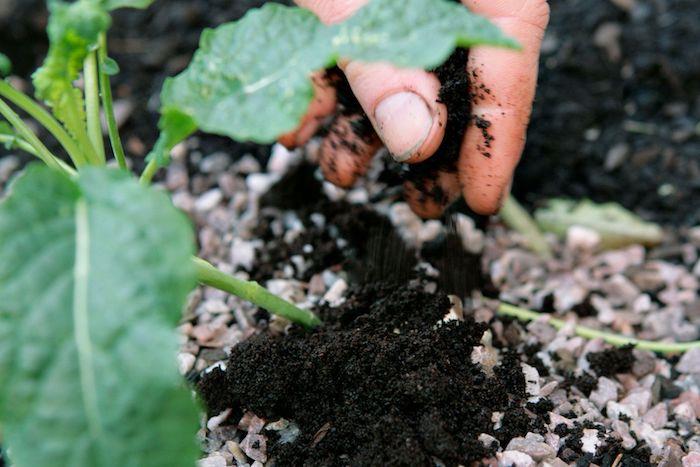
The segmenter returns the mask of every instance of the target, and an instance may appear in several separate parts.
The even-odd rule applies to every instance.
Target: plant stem
[[[127,169],[126,159],[115,116],[111,86],[109,75],[104,70],[105,65],[107,58],[107,44],[106,33],[102,32],[99,39],[98,60],[98,69],[102,99],[102,104],[105,115],[110,141],[115,158],[122,169]]]
[[[84,62],[83,73],[84,80],[86,111],[86,117],[88,136],[92,145],[96,152],[98,159],[99,165],[104,165],[106,161],[100,114],[100,105],[99,86],[97,64],[97,51],[92,51],[87,56]]]
[[[35,157],[39,157],[38,153],[33,146],[26,141],[18,137],[11,135],[6,135],[0,134],[0,145],[9,143],[10,147],[16,147],[21,150],[35,156]]]
[[[59,122],[48,112],[28,96],[10,86],[6,81],[0,80],[0,96],[4,97],[31,116],[56,138],[76,166],[85,165],[87,161],[83,153],[76,142]]]
[[[142,174],[140,178],[140,182],[144,185],[148,185],[159,168],[158,164],[155,158],[154,158],[149,161]]]
[[[310,311],[301,309],[291,303],[276,296],[255,282],[241,280],[220,271],[207,262],[199,258],[194,258],[198,281],[202,284],[230,293],[250,302],[272,313],[283,317],[309,328],[315,327],[321,324],[319,318]]]
[[[636,348],[664,354],[671,354],[682,353],[693,348],[700,348],[700,341],[677,343],[670,343],[655,341],[640,340],[632,337],[627,337],[617,334],[601,331],[578,325],[574,327],[574,332],[579,336],[589,339],[595,339],[599,338],[608,343],[620,347],[633,344]],[[513,317],[523,321],[531,321],[539,319],[544,316],[548,317],[546,322],[556,329],[560,329],[567,325],[567,322],[559,319],[553,318],[549,315],[536,312],[504,303],[501,303],[497,311],[498,315]]]
[[[62,161],[54,156],[14,111],[10,107],[6,102],[0,99],[0,113],[13,127],[18,134],[34,148],[37,157],[49,166],[53,168],[64,172],[70,176],[75,175],[75,171]]]
[[[531,250],[545,259],[551,259],[552,253],[542,233],[533,219],[530,215],[518,202],[512,195],[509,195],[499,213],[500,217],[507,226],[523,235],[526,239]]]

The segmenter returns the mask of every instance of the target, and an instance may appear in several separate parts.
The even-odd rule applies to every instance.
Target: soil
[[[487,326],[469,319],[436,325],[451,308],[447,296],[375,283],[353,290],[338,308],[322,307],[319,311],[325,325],[311,333],[295,328],[284,336],[258,335],[233,348],[225,373],[215,369],[200,382],[199,390],[211,414],[216,414],[229,407],[240,407],[268,420],[284,418],[298,424],[300,435],[294,442],[286,443],[272,437],[266,446],[276,465],[433,465],[438,460],[447,465],[466,464],[494,454],[494,450],[483,445],[477,438],[482,433],[490,433],[504,446],[514,437],[542,429],[545,420],[526,411],[525,381],[517,355],[508,353],[491,377],[469,358]],[[494,428],[493,412],[506,413],[501,428]]]

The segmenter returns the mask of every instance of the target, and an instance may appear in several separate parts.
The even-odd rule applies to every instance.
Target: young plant
[[[243,140],[269,142],[294,127],[312,100],[311,72],[334,64],[341,57],[357,60],[387,60],[401,66],[430,68],[440,64],[456,47],[483,44],[516,46],[489,22],[446,0],[375,0],[342,25],[326,26],[306,10],[270,4],[245,16],[241,21],[203,32],[200,49],[188,69],[165,84],[161,98],[161,133],[140,183],[129,173],[114,114],[109,76],[119,68],[108,56],[106,35],[112,10],[121,7],[146,8],[153,0],[49,0],[49,51],[43,66],[32,76],[36,97],[51,110],[0,80],[0,143],[36,156],[46,165],[31,165],[14,181],[0,207],[0,421],[4,451],[14,466],[56,465],[77,467],[126,466],[191,466],[199,453],[193,438],[198,425],[198,408],[178,377],[173,356],[177,345],[176,326],[187,295],[198,282],[230,292],[309,328],[320,324],[317,316],[275,296],[257,284],[237,279],[192,256],[195,244],[191,226],[163,192],[147,186],[157,169],[167,164],[170,149],[198,129]],[[17,113],[25,112],[52,135],[66,154],[53,154]],[[111,150],[119,168],[108,168],[100,118],[105,113]],[[10,70],[6,59],[0,55],[0,74]],[[83,87],[75,86],[81,76]]]

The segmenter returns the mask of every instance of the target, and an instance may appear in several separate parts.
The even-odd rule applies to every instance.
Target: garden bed
[[[525,324],[495,315],[499,300],[572,319],[591,327],[653,340],[688,341],[700,338],[699,264],[700,230],[689,228],[700,220],[700,210],[689,201],[698,196],[698,132],[697,63],[689,59],[699,45],[682,46],[681,31],[696,32],[688,21],[699,8],[690,1],[607,4],[592,11],[583,1],[553,1],[553,22],[545,44],[539,93],[524,162],[515,183],[515,193],[535,206],[550,196],[568,195],[618,201],[666,224],[666,241],[649,251],[639,246],[603,253],[592,250],[587,238],[549,239],[557,258],[546,261],[527,251],[520,236],[456,206],[439,221],[421,221],[400,198],[400,167],[379,157],[364,180],[347,192],[320,181],[315,168],[318,140],[299,150],[239,144],[200,134],[179,147],[161,181],[176,203],[196,224],[201,256],[225,271],[260,281],[276,294],[320,314],[325,324],[311,333],[225,293],[204,287],[193,293],[181,325],[180,371],[200,393],[209,415],[198,434],[206,456],[201,465],[215,467],[270,462],[277,465],[456,465],[476,462],[527,465],[536,462],[611,465],[694,465],[700,461],[700,352],[666,358],[631,348],[619,350],[575,336],[571,327],[558,331],[543,322]],[[140,12],[121,13],[116,19],[114,52],[124,72],[115,84],[124,115],[124,138],[137,166],[156,136],[153,97],[163,78],[184,68],[195,45],[200,29],[240,16],[248,4],[174,1]],[[22,37],[36,37],[15,54],[30,57],[44,47],[35,30],[19,24],[3,30],[12,44]],[[22,165],[23,159],[0,158],[0,187]],[[634,39],[644,28],[653,28],[660,48]],[[146,39],[135,45],[128,31],[148,31]],[[36,65],[28,58],[17,62],[20,74]],[[569,34],[572,17],[583,26]]]

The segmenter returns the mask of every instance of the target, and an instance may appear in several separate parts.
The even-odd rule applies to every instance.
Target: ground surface
[[[278,465],[360,462],[377,466],[410,458],[453,465],[471,460],[504,465],[650,465],[698,465],[700,461],[700,351],[669,359],[630,349],[619,351],[537,322],[527,325],[493,317],[497,299],[560,315],[590,326],[649,339],[687,341],[700,338],[699,262],[700,230],[685,228],[700,222],[698,171],[698,62],[697,19],[700,5],[691,0],[615,1],[556,0],[552,1],[553,21],[546,39],[539,92],[524,161],[515,184],[516,195],[536,206],[549,196],[569,195],[618,200],[667,226],[665,244],[650,250],[635,246],[612,252],[598,253],[574,235],[566,243],[550,238],[557,260],[543,261],[524,249],[520,238],[495,223],[480,232],[471,218],[456,212],[439,221],[421,222],[400,199],[395,167],[380,159],[355,189],[343,192],[319,181],[313,164],[318,141],[299,152],[236,144],[218,137],[195,137],[179,150],[162,180],[176,202],[196,223],[201,255],[228,271],[259,280],[275,292],[305,307],[320,307],[329,327],[307,337],[295,331],[284,337],[289,324],[234,298],[207,288],[193,294],[181,327],[182,347],[178,359],[182,373],[200,389],[211,410],[199,434],[206,456],[201,466],[216,467],[278,461]],[[170,0],[147,11],[119,14],[111,43],[124,72],[116,82],[128,149],[137,167],[153,141],[157,91],[163,78],[182,69],[196,45],[199,30],[239,16],[252,2]],[[14,59],[19,77],[26,77],[46,47],[40,33],[44,19],[35,1],[0,0],[0,50]],[[0,190],[25,160],[8,154],[0,158]],[[432,326],[452,308],[457,319],[460,303],[465,317],[440,327]],[[405,286],[374,290],[355,286],[398,281]],[[325,365],[305,366],[298,354]],[[397,446],[397,433],[411,443]]]

